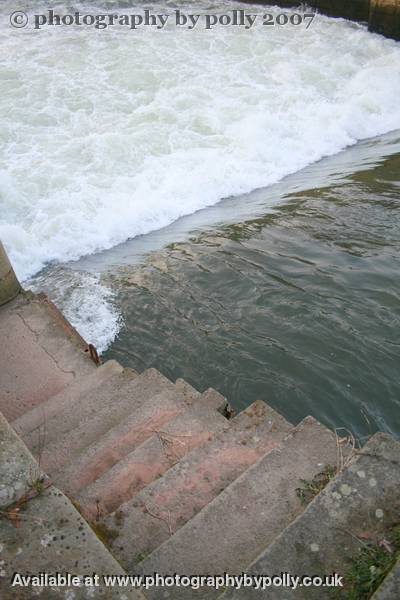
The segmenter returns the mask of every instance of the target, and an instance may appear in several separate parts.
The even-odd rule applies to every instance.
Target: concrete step
[[[213,388],[209,388],[202,393],[201,394],[187,382],[183,379],[180,378],[176,380],[175,386],[189,395],[197,394],[201,397],[203,404],[208,404],[213,405],[216,410],[221,414],[227,418],[230,419],[234,413],[234,411],[225,397],[214,389]]]
[[[89,446],[85,448],[84,453],[71,463],[66,465],[53,475],[54,482],[70,495],[74,496],[84,487],[88,486],[116,464],[158,430],[162,428],[172,419],[197,402],[201,394],[194,389],[181,386],[172,386],[172,388],[150,397],[128,416]]]
[[[371,600],[394,600],[398,599],[399,595],[400,585],[400,558],[398,558],[395,565],[380,586],[377,591],[373,595]]]
[[[301,479],[310,480],[328,465],[335,465],[337,454],[336,439],[332,432],[308,416],[277,446],[246,471],[190,521],[142,562],[136,566],[136,572],[146,574],[157,572],[163,574],[169,573],[192,574],[241,573],[250,562],[255,559],[304,508],[296,492],[301,483]],[[196,591],[183,588],[169,590],[175,600],[195,598],[215,598],[219,593],[208,587]],[[155,588],[146,592],[149,598],[164,598],[165,589]]]
[[[40,452],[40,463],[49,475],[53,475],[65,465],[74,461],[83,451],[134,411],[139,409],[146,400],[163,391],[175,389],[173,384],[155,369],[150,369],[139,375],[129,369],[125,369],[122,373],[109,379],[101,388],[88,393],[83,402],[76,403],[75,410],[69,409],[60,413],[51,419],[46,425],[46,438],[40,449],[35,446]]]
[[[127,571],[133,571],[137,562],[152,552],[203,508],[247,468],[282,441],[292,427],[285,419],[262,401],[257,401],[230,421],[230,427],[219,432],[214,439],[205,445],[190,452],[160,478],[154,481],[137,494],[131,501],[124,504],[117,511],[104,520],[105,527],[113,531],[112,550]]]
[[[27,437],[30,433],[40,428],[44,428],[46,423],[53,417],[64,410],[68,412],[74,402],[81,401],[89,392],[102,386],[109,378],[122,372],[123,368],[119,363],[114,360],[110,360],[100,366],[91,373],[77,380],[72,384],[47,400],[41,403],[11,423],[16,432],[23,438]]]
[[[100,387],[89,388],[85,394],[74,399],[70,397],[70,402],[64,404],[55,414],[44,420],[39,427],[24,434],[24,441],[34,455],[39,459],[39,454],[45,449],[49,449],[54,444],[58,445],[60,441],[71,431],[77,430],[81,424],[85,423],[92,418],[94,414],[105,409],[105,407],[110,405],[110,398],[116,396],[130,384],[137,377],[137,373],[129,368],[116,373],[105,379]],[[37,420],[40,409],[35,413]],[[53,400],[57,405],[57,399]]]
[[[175,383],[175,385],[178,389],[183,390],[190,395],[200,394],[200,392],[199,392],[185,380],[181,378],[178,378]]]
[[[221,402],[221,395],[207,392],[195,405],[174,418],[160,430],[156,432],[137,448],[116,464],[92,484],[82,490],[77,497],[87,517],[92,519],[113,512],[123,503],[131,499],[142,489],[156,478],[161,476],[191,450],[207,443],[218,431],[229,426],[229,421],[218,412]]]
[[[368,542],[375,544],[389,537],[391,527],[400,522],[399,490],[400,486],[400,444],[387,435],[380,433],[372,437],[347,468],[332,480],[308,506],[304,513],[288,526],[262,554],[245,569],[252,574],[278,573],[285,572],[298,575],[330,575],[333,571],[344,577],[352,563],[352,559],[358,556]],[[297,587],[296,600],[331,599],[334,591],[331,587]],[[227,591],[223,596],[224,600],[242,600],[259,598],[260,592],[246,588],[238,591]],[[272,588],[265,592],[271,600],[288,598],[288,589]],[[336,588],[345,598],[349,592],[349,583],[344,578],[345,589]],[[394,600],[399,595],[384,596],[385,586],[381,588],[382,597],[378,593],[374,597]],[[391,581],[389,577],[387,584],[389,591]],[[394,573],[392,583],[397,581]]]
[[[0,337],[3,346],[8,352],[0,352],[0,371],[1,375],[0,392],[0,410],[9,422],[13,421],[32,408],[45,401],[71,384],[78,378],[86,376],[97,368],[85,352],[87,345],[51,302],[43,295],[36,296],[29,293],[24,293],[0,308]]]
[[[121,599],[124,593],[127,600],[145,600],[140,592],[124,588],[86,587],[39,588],[10,587],[9,583],[14,573],[24,574],[31,573],[36,575],[42,572],[50,574],[67,572],[82,576],[90,576],[94,573],[124,575],[123,570],[65,495],[47,481],[39,492],[41,472],[39,466],[21,440],[0,413],[0,503],[1,517],[0,570],[0,598],[6,600],[27,599],[38,597],[50,600],[66,599],[83,600],[89,598]]]

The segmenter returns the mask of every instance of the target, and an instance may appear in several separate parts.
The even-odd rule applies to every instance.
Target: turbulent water
[[[188,31],[169,23],[162,31],[146,26],[134,31],[121,27],[101,31],[80,26],[14,29],[8,25],[8,14],[29,4],[28,14],[44,12],[50,3],[2,0],[1,7],[0,115],[1,166],[0,177],[0,237],[8,249],[19,276],[23,279],[40,270],[48,261],[68,261],[164,226],[181,216],[213,204],[227,196],[240,194],[272,183],[326,155],[330,155],[361,139],[400,127],[400,45],[367,32],[365,28],[351,23],[318,16],[311,26],[254,27],[250,30],[232,26]],[[141,12],[146,5],[132,2],[73,3],[73,8],[85,12]],[[225,12],[237,6],[251,12],[265,12],[265,8],[227,3],[178,4],[185,12]],[[73,12],[70,2],[51,2],[60,14]],[[169,12],[177,5],[162,4]]]
[[[51,26],[33,30],[34,14],[45,14],[51,6],[58,14],[143,13],[145,9],[172,15],[177,8],[188,14],[222,14],[240,8],[254,15],[283,13],[282,9],[219,1],[145,3],[125,0],[87,2],[2,0],[0,7],[1,44],[0,73],[0,236],[24,285],[47,290],[83,335],[103,352],[113,343],[109,353],[139,368],[155,365],[171,376],[185,376],[200,388],[212,384],[241,407],[260,395],[295,421],[310,412],[331,426],[350,423],[361,437],[377,427],[399,433],[400,425],[394,424],[399,394],[396,365],[399,289],[394,282],[399,255],[397,155],[400,135],[384,136],[400,128],[400,44],[369,33],[363,25],[317,15],[312,25],[264,27],[259,20],[252,29],[236,26],[197,27],[190,31],[175,26],[172,18],[163,29],[119,27]],[[130,266],[149,251],[186,238],[195,229],[195,243],[175,249],[172,264],[166,253],[145,277],[146,286]],[[17,29],[9,26],[9,15],[18,9],[27,12],[29,26]],[[168,277],[159,279],[160,264],[167,269]],[[217,225],[217,240],[206,229]]]

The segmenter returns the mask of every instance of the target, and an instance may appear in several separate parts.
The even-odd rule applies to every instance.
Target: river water
[[[161,31],[151,27],[95,29],[83,26],[12,29],[5,20],[14,9],[26,10],[26,3],[5,0],[0,7],[3,52],[0,59],[0,235],[25,286],[45,289],[83,334],[109,356],[138,369],[155,366],[170,377],[185,377],[201,390],[211,385],[226,395],[238,409],[261,397],[295,422],[309,413],[332,427],[349,427],[360,439],[379,429],[400,434],[399,248],[400,116],[400,44],[368,33],[362,25],[317,16],[311,26],[262,27],[177,28],[171,21]],[[145,4],[112,1],[89,3],[50,3],[61,15],[76,10],[92,14],[113,11],[142,14],[145,9],[172,15],[177,7],[186,13],[225,13],[242,6],[227,2],[186,4],[182,3]],[[50,4],[39,0],[28,12],[30,22]],[[263,14],[266,8],[244,6],[250,14]]]

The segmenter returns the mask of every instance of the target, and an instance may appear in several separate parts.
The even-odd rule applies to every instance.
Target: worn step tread
[[[59,411],[49,417],[45,416],[45,421],[33,430],[24,434],[24,441],[38,459],[41,452],[51,448],[55,445],[58,446],[67,437],[71,431],[72,435],[83,424],[90,420],[95,413],[109,405],[111,397],[117,396],[137,377],[137,373],[130,369],[123,369],[122,371],[115,374],[103,381],[101,386],[90,389],[84,394],[74,399],[71,397],[71,402],[61,407]]]
[[[172,537],[165,542],[145,560],[136,567],[137,572],[146,574],[155,572],[184,574],[191,573],[213,574],[226,572],[239,573],[304,509],[296,492],[302,479],[311,479],[329,464],[335,464],[337,448],[334,434],[310,417],[306,417],[275,449],[269,452],[245,472]],[[197,597],[201,593],[203,598],[215,598],[215,590],[198,591],[174,588],[174,599]],[[162,598],[165,590],[159,588],[148,591],[149,598]]]
[[[188,409],[169,421],[162,429],[154,433],[143,443],[117,463],[78,495],[78,499],[88,517],[98,516],[99,512],[104,515],[114,511],[123,503],[130,499],[144,487],[160,476],[175,464],[184,456],[193,449],[207,443],[218,431],[229,426],[229,422],[217,411],[220,404],[220,395],[206,394],[201,399]]]
[[[172,388],[161,392],[149,398],[118,424],[110,429],[99,439],[84,449],[83,453],[76,458],[73,463],[65,466],[53,475],[54,481],[60,485],[69,494],[74,495],[81,489],[89,485],[126,456],[153,434],[157,430],[162,429],[170,420],[185,410],[200,398],[200,393],[188,388],[180,386],[173,386]]]
[[[27,437],[31,432],[42,426],[53,417],[58,414],[63,410],[70,410],[71,406],[74,402],[78,401],[90,391],[102,386],[111,376],[121,373],[124,369],[116,360],[110,360],[103,364],[91,373],[84,377],[80,378],[57,394],[25,413],[19,418],[11,423],[16,432],[23,438]]]
[[[125,369],[122,373],[112,377],[100,388],[90,392],[82,401],[77,403],[75,410],[69,409],[50,419],[46,426],[46,435],[51,437],[50,443],[45,439],[40,448],[40,461],[43,467],[49,475],[55,473],[67,463],[71,463],[88,447],[139,407],[148,399],[164,390],[174,389],[174,384],[155,369],[149,369],[139,375],[129,369]]]
[[[287,572],[301,576],[312,574],[323,576],[335,572],[345,577],[352,560],[364,548],[367,541],[377,543],[386,537],[391,525],[400,521],[399,491],[400,487],[400,444],[386,434],[378,433],[372,437],[362,450],[357,453],[349,465],[332,480],[308,506],[304,512],[280,534],[272,544],[248,567],[248,571],[254,574]],[[296,591],[296,598],[302,600],[332,598],[332,587],[299,587]],[[237,600],[258,598],[256,591],[247,588],[240,591],[227,591],[223,596],[224,600]],[[287,597],[287,590],[272,587],[268,592],[268,598],[282,600]],[[392,600],[397,596],[386,596]]]
[[[71,326],[67,328],[63,319],[55,317],[61,314],[47,298],[29,293],[24,293],[0,308],[0,336],[3,348],[7,348],[7,352],[0,352],[0,371],[2,375],[0,387],[0,410],[10,423],[32,408],[59,392],[79,377],[87,375],[97,368],[84,351],[85,347],[84,342],[77,344],[76,339],[82,340]]]
[[[104,520],[105,526],[113,532],[112,543],[113,551],[125,568],[131,571],[140,558],[148,555],[196,514],[245,470],[269,450],[281,442],[293,426],[262,401],[257,401],[230,421],[230,427],[221,431],[207,444],[190,452],[160,478],[151,483],[135,496],[133,500],[122,505],[117,512],[110,515]]]

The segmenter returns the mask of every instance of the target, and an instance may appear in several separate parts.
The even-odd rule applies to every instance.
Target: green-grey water
[[[201,391],[211,386],[227,396],[237,410],[257,399],[263,399],[295,423],[309,413],[331,427],[351,429],[361,441],[378,429],[400,435],[400,153],[396,153],[345,176],[327,179],[327,184],[288,194],[278,206],[255,218],[211,228],[179,243],[173,243],[141,264],[120,266],[110,276],[125,324],[105,356],[141,370],[151,366],[159,369],[170,378],[184,377]],[[267,187],[262,193],[267,201],[270,192]]]

